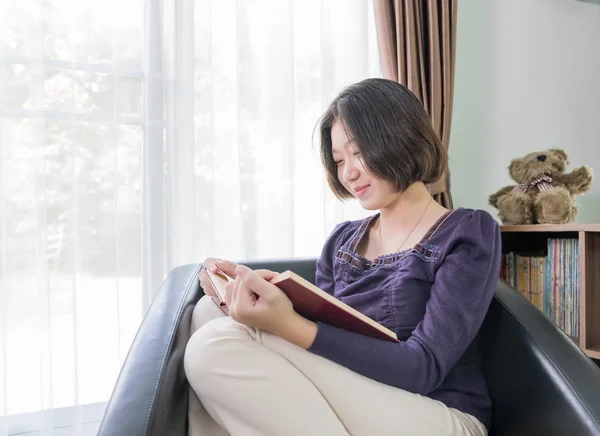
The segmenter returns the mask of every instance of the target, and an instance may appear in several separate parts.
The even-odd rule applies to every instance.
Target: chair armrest
[[[203,294],[197,278],[200,265],[187,265],[173,269],[163,283],[144,318],[129,351],[106,409],[99,431],[98,436],[108,436],[187,435],[188,387],[183,368],[183,354],[190,335],[190,321],[195,304]]]
[[[189,386],[183,368],[183,355],[190,336],[191,317],[195,305],[203,294],[197,278],[201,265],[187,265],[173,269],[162,285],[143,320],[128,354],[108,404],[97,436],[142,436],[187,435],[187,419]],[[279,259],[239,262],[253,269],[268,269],[278,272],[290,269],[311,282],[315,280],[316,258],[300,259]]]
[[[500,280],[481,332],[483,337],[481,343],[484,349],[484,367],[494,404],[492,436],[559,435],[569,434],[583,436],[600,435],[600,369],[566,335],[532,304],[505,282]]]

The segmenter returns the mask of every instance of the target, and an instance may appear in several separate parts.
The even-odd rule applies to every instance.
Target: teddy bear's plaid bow
[[[551,183],[554,182],[552,178],[548,176],[541,176],[543,177],[537,178],[526,184],[520,184],[515,186],[512,190],[514,192],[521,192],[526,193],[530,189],[536,187],[541,191],[549,191],[552,187]]]

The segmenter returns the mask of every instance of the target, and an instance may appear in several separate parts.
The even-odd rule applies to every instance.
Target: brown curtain
[[[395,80],[406,86],[421,100],[431,116],[434,128],[438,134],[444,147],[448,150],[452,112],[455,58],[457,0],[373,0],[379,53],[382,71],[384,78]],[[447,208],[453,207],[450,191],[450,176],[448,168],[440,180],[428,186],[436,201]]]

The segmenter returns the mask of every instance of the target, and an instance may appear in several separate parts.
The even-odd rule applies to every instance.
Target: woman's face
[[[384,208],[394,202],[400,195],[395,189],[392,183],[375,177],[370,174],[364,163],[356,144],[351,136],[351,132],[347,131],[343,122],[339,120],[335,120],[331,128],[332,148],[333,158],[337,166],[337,175],[340,182],[345,188],[349,192],[357,198],[364,209],[369,210],[379,210]]]

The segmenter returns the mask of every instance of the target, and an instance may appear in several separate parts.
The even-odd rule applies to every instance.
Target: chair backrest
[[[501,280],[498,284],[492,303],[480,332],[480,342],[483,352],[484,369],[494,406],[492,431],[490,436],[570,435],[589,436],[600,434],[600,369],[560,330],[541,312],[518,292]]]
[[[298,259],[279,259],[241,262],[245,265],[253,269],[266,269],[278,272],[282,272],[286,270],[292,270],[297,274],[314,284],[316,272],[316,258],[300,258]]]

